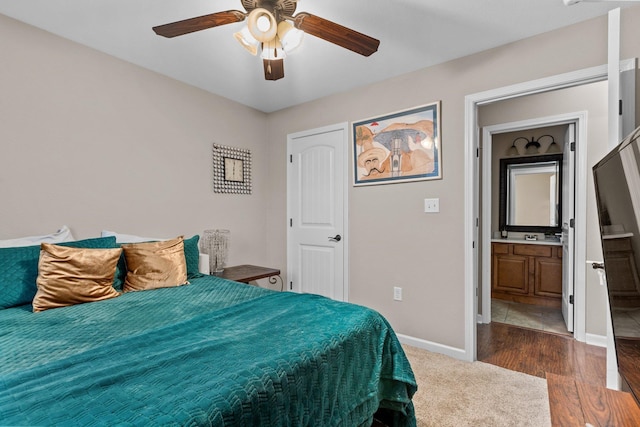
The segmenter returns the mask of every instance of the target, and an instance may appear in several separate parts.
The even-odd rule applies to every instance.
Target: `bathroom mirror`
[[[500,159],[500,209],[499,220],[500,230],[540,233],[557,233],[561,232],[562,208],[562,154],[507,158]]]

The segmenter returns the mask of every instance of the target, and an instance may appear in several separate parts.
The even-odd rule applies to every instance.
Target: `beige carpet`
[[[546,380],[481,362],[463,362],[447,356],[404,345],[404,349],[411,363],[418,385],[418,390],[413,399],[416,413],[418,427],[474,426],[501,427],[547,427],[551,425]]]

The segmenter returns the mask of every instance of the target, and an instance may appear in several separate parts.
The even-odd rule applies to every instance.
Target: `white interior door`
[[[318,294],[342,301],[347,300],[345,262],[347,237],[345,216],[346,174],[345,152],[348,142],[348,127],[344,124],[295,134],[288,137],[289,166],[288,171],[288,280],[293,291]]]
[[[562,181],[562,249],[563,253],[562,264],[562,312],[568,331],[573,332],[574,328],[574,307],[573,303],[574,287],[574,223],[574,214],[575,208],[574,204],[575,182],[575,154],[576,128],[574,123],[570,123],[565,136],[563,154]]]

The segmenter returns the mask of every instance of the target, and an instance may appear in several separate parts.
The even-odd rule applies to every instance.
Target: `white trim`
[[[497,132],[502,129],[502,125],[490,126],[483,128],[483,150],[482,187],[480,197],[482,201],[482,237],[480,240],[482,247],[482,259],[480,262],[481,267],[482,281],[480,285],[482,289],[481,295],[482,315],[483,323],[487,324],[491,322],[491,252],[492,194],[492,157],[493,151],[492,134]],[[510,129],[512,126],[508,126],[504,129]]]
[[[608,12],[608,124],[608,135],[609,149],[615,148],[619,143],[621,139],[622,122],[622,115],[619,115],[618,107],[618,103],[621,99],[620,86],[621,81],[620,76],[620,67],[619,63],[620,55],[620,9],[616,8]],[[608,388],[619,389],[617,362],[617,358],[613,336],[612,321],[610,313],[610,307],[607,299],[606,310],[607,310],[606,327],[606,333],[609,338],[607,342],[607,353],[606,357],[607,367],[606,383]]]
[[[638,62],[637,58],[629,58],[631,59],[621,60],[620,63],[620,71],[621,73],[629,71],[635,71],[638,67]]]
[[[481,105],[502,100],[569,87],[606,80],[608,71],[607,65],[603,65],[522,83],[468,95],[465,98],[465,180],[464,196],[465,200],[464,217],[465,221],[464,228],[465,237],[464,246],[465,280],[465,358],[471,361],[476,360],[477,344],[476,330],[477,300],[475,296],[477,281],[477,275],[474,270],[474,265],[476,261],[475,236],[475,220],[478,211],[474,198],[474,182],[477,182],[478,174],[475,164],[475,152],[478,142],[477,108]],[[626,60],[622,62],[627,66],[630,60]]]
[[[589,345],[606,348],[607,346],[607,336],[605,335],[601,335],[591,334],[587,333],[585,343]]]
[[[477,93],[465,96],[465,98],[477,105],[481,105],[528,95],[581,85],[606,80],[608,73],[607,65],[602,65],[543,78]],[[627,61],[623,61],[625,67],[629,67]]]
[[[478,181],[478,175],[476,156],[478,145],[477,107],[482,101],[493,99],[488,92],[486,96],[477,94],[465,96],[465,142],[464,151],[465,155],[464,166],[465,187],[464,192],[465,201],[464,216],[464,232],[465,236],[464,249],[465,281],[464,303],[465,329],[464,359],[468,361],[475,361],[477,357],[477,329],[474,320],[477,316],[477,251],[475,244],[477,233],[477,227],[475,227],[476,213],[478,209],[475,197],[475,185]]]
[[[574,265],[579,267],[574,269],[574,305],[578,310],[576,315],[574,310],[574,338],[579,341],[584,342],[586,338],[586,271],[584,267],[586,263],[587,217],[587,184],[589,173],[589,168],[587,162],[587,154],[588,140],[586,111],[583,116],[579,117],[576,126],[576,132],[577,148],[575,162],[575,173],[574,182],[575,188],[574,197],[574,217],[575,221],[574,234]]]
[[[608,12],[608,105],[609,109],[608,114],[608,131],[609,147],[614,148],[621,141],[622,117],[618,112],[618,103],[620,99],[620,8],[616,8]]]
[[[446,355],[447,356],[460,360],[466,360],[465,350],[425,340],[401,334],[397,334],[398,339],[401,343],[425,350]]]
[[[290,229],[288,222],[292,215],[292,208],[290,204],[292,190],[289,175],[289,159],[292,151],[291,146],[295,139],[316,134],[338,131],[343,131],[343,180],[344,184],[343,195],[343,231],[342,235],[343,253],[343,300],[349,302],[349,243],[350,239],[349,228],[349,196],[350,182],[348,174],[349,168],[349,155],[350,149],[349,126],[348,121],[335,124],[294,133],[287,135],[287,151],[285,160],[287,167],[287,199],[286,218],[285,218],[287,233],[287,277],[292,278],[292,270],[291,261],[293,254],[291,254],[290,233]],[[287,284],[285,284],[285,289],[289,289]]]
[[[349,226],[349,191],[351,187],[349,177],[349,153],[351,152],[350,131],[350,127],[348,122],[344,122],[339,125],[344,129],[344,149],[343,153],[344,157],[343,166],[344,181],[343,202],[343,229],[344,239],[343,243],[344,249],[344,253],[343,257],[344,261],[343,269],[344,291],[344,301],[349,302],[349,279],[350,275],[349,250],[350,235]]]
[[[636,100],[635,96],[636,92],[636,80],[637,58],[633,58],[632,62],[629,67],[620,67],[620,95],[623,103],[623,107],[621,135],[625,137],[631,133],[636,127],[635,113],[636,109]]]

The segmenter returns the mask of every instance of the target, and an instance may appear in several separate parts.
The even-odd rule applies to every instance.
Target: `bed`
[[[312,425],[369,426],[377,419],[388,425],[415,426],[414,408],[411,399],[417,388],[410,365],[389,323],[378,313],[362,306],[334,301],[317,295],[273,291],[194,272],[193,245],[183,245],[189,273],[188,285],[119,294],[117,298],[72,305],[34,313],[32,303],[24,303],[30,292],[0,310],[0,425],[193,425],[240,426]],[[39,274],[32,258],[38,247],[27,249],[0,249],[0,301],[19,280],[30,283]],[[88,239],[102,247],[117,247],[114,239]],[[115,272],[114,288],[121,273]]]

